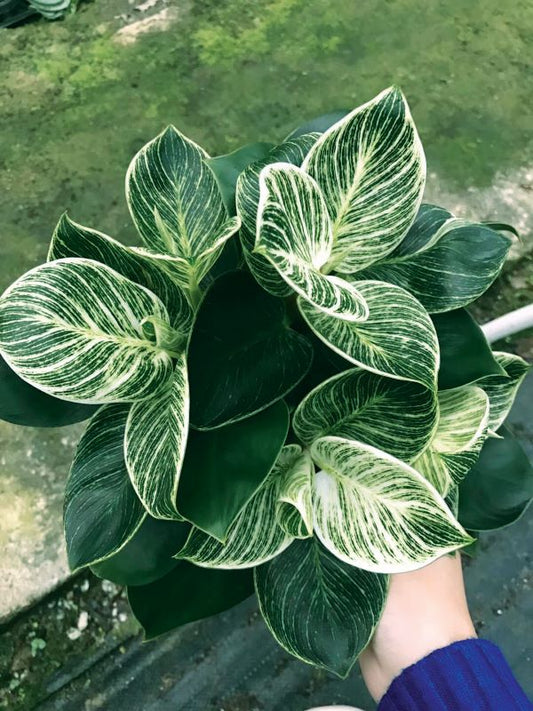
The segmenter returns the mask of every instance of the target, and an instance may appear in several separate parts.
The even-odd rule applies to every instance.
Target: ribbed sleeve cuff
[[[528,699],[516,680],[500,649],[490,641],[478,639],[466,639],[437,650],[406,669],[393,681],[378,706],[379,711],[533,711],[533,705]]]

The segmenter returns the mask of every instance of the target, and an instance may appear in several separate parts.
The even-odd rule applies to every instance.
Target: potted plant
[[[347,114],[325,116],[299,129],[278,145],[258,142],[216,159],[171,126],[136,154],[126,175],[126,198],[143,246],[128,247],[63,215],[53,234],[47,262],[22,275],[0,298],[1,417],[21,425],[56,426],[91,418],[78,446],[66,486],[64,518],[68,558],[73,571],[89,566],[96,575],[127,586],[130,605],[150,639],[184,623],[222,611],[256,592],[264,620],[281,646],[301,659],[345,677],[373,633],[387,596],[388,574],[422,567],[439,556],[472,545],[476,532],[512,523],[524,510],[532,495],[532,467],[503,424],[528,365],[516,355],[493,351],[466,307],[487,290],[502,268],[511,242],[509,226],[466,222],[440,207],[421,203],[425,180],[424,152],[405,98],[393,87]]]

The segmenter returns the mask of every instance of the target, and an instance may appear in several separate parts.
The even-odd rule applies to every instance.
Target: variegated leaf
[[[371,445],[405,461],[410,461],[425,449],[432,437],[437,424],[438,410],[434,391],[417,383],[395,380],[356,368],[336,375],[319,385],[306,396],[295,411],[293,418],[293,428],[299,439],[308,444],[321,437],[331,435],[359,441]]]
[[[267,258],[292,288],[304,298],[327,314],[350,321],[364,320],[369,314],[364,300],[354,287],[337,277],[324,275],[319,272],[330,256],[333,243],[331,225],[324,200],[315,181],[298,167],[283,163],[275,163],[264,168],[260,175],[260,197],[257,222],[257,236],[254,252]]]
[[[312,535],[313,529],[313,520],[311,490],[314,467],[311,457],[307,451],[303,451],[299,445],[292,444],[284,447],[280,455],[278,462],[281,471],[277,507],[277,518],[280,525],[286,533],[295,538],[306,538]]]
[[[269,164],[279,162],[288,163],[299,166],[318,137],[319,133],[309,133],[288,140],[273,148],[265,159],[256,162],[247,167],[238,178],[236,197],[237,212],[241,219],[240,237],[244,255],[250,270],[261,286],[275,296],[286,296],[292,293],[292,288],[282,278],[274,267],[265,257],[253,252],[255,244],[257,229],[257,216],[260,196],[259,177],[262,169]]]
[[[276,505],[281,491],[280,486],[281,480],[294,459],[292,449],[294,445],[282,449],[278,459],[270,472],[259,488],[242,509],[229,528],[223,543],[194,526],[183,548],[177,553],[176,558],[185,559],[199,566],[229,569],[247,568],[260,565],[278,555],[289,545],[293,538],[292,534],[287,533],[276,521]]]
[[[425,213],[429,211],[434,214],[434,206],[423,205],[412,228],[400,245],[393,253],[358,274],[358,279],[373,279],[395,284],[402,287],[414,295],[423,305],[429,313],[448,311],[469,304],[483,294],[500,272],[511,244],[509,237],[480,224],[470,223],[450,216],[437,229],[432,220],[428,220]]]
[[[315,476],[313,495],[315,533],[329,551],[345,562],[374,572],[389,573],[404,572],[418,568],[445,554],[470,543],[471,539],[458,523],[435,488],[417,471],[403,462],[371,446],[337,437],[325,437],[315,441],[311,447],[311,454],[315,462],[321,469]]]
[[[171,325],[183,334],[187,334],[191,326],[193,313],[185,293],[170,276],[172,268],[163,269],[161,262],[163,256],[158,257],[124,245],[101,232],[83,226],[73,221],[64,213],[55,229],[49,249],[48,261],[64,258],[86,258],[105,264],[130,280],[147,288],[161,299],[168,312]]]
[[[489,429],[493,434],[502,425],[512,406],[518,389],[531,366],[519,356],[503,352],[493,352],[494,356],[499,365],[506,371],[508,377],[497,375],[488,375],[478,380],[476,384],[484,390],[488,396],[490,402]]]
[[[188,273],[188,280],[181,270],[176,272],[185,287],[194,288],[216,260],[226,240],[238,230],[240,222],[239,218],[229,218],[214,175],[205,162],[209,157],[205,151],[170,125],[166,130],[145,146],[134,158],[129,167],[126,178],[126,195],[131,215],[146,246],[153,251],[179,258]]]
[[[261,612],[269,629],[279,644],[292,655],[307,663],[316,665],[345,678],[353,666],[358,656],[370,640],[383,610],[388,589],[388,577],[363,570],[343,562],[329,552],[314,538],[301,541],[295,541],[280,555],[254,571],[256,591]]]
[[[439,423],[429,447],[413,463],[413,467],[422,473],[443,496],[447,495],[451,488],[459,483],[476,461],[487,435],[487,428],[489,420],[489,399],[481,388],[471,385],[467,385],[456,388],[438,392],[439,412]]]
[[[146,511],[131,485],[125,463],[123,450],[125,426],[130,406],[126,404],[110,404],[100,408],[90,421],[78,445],[66,485],[64,508],[64,527],[69,565],[73,571],[106,559],[121,550],[138,530],[146,516]]]
[[[314,333],[337,353],[356,365],[375,373],[402,380],[408,380],[421,383],[431,389],[435,388],[436,373],[439,365],[439,350],[435,329],[427,313],[416,299],[400,287],[375,281],[353,283],[368,305],[369,313],[367,320],[362,322],[349,322],[339,319],[334,319],[302,299],[298,300],[300,311]]]
[[[185,353],[181,354],[176,361],[173,375],[165,389],[152,398],[132,405],[127,423],[124,443],[126,462],[132,483],[139,497],[150,514],[156,518],[180,520],[181,518],[176,507],[176,496],[187,439],[189,416],[189,394]]]
[[[450,488],[450,489],[446,498],[445,501],[447,505],[452,512],[455,518],[459,517],[458,516],[459,502],[459,488],[456,484]]]
[[[397,88],[389,88],[367,103],[357,108],[323,134],[311,149],[302,166],[318,183],[325,198],[333,226],[333,250],[326,269],[345,273],[353,273],[371,264],[392,251],[403,239],[418,212],[424,188],[426,164],[422,146],[405,99]]]
[[[6,361],[22,378],[36,387],[60,398],[77,402],[100,403],[142,400],[153,395],[169,378],[172,372],[172,354],[165,350],[166,345],[147,340],[143,325],[152,318],[168,324],[168,314],[160,299],[147,289],[130,281],[108,267],[90,260],[68,258],[47,263],[30,270],[8,288],[0,300],[0,348]]]

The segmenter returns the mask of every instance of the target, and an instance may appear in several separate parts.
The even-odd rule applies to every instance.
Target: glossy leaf
[[[224,244],[239,228],[239,219],[229,218],[214,175],[206,163],[209,156],[196,144],[170,125],[166,130],[140,150],[131,163],[126,176],[126,195],[131,215],[146,246],[156,252],[165,253],[181,260],[182,269],[176,275],[186,288],[193,282],[198,283],[216,260]]]
[[[463,525],[475,531],[493,530],[510,524],[520,517],[530,503],[533,497],[533,468],[521,445],[504,429],[499,432],[505,436],[500,439],[490,438],[486,440],[478,460],[459,486],[459,519]]]
[[[437,424],[438,411],[436,398],[432,390],[418,384],[386,378],[360,369],[352,369],[334,376],[317,387],[306,396],[294,413],[293,427],[300,440],[307,444],[323,436],[331,435],[359,441],[371,445],[405,461],[410,461],[423,451],[432,437]]]
[[[142,323],[154,318],[168,324],[168,315],[162,302],[151,292],[125,278],[110,268],[91,260],[79,259],[62,259],[39,266],[26,273],[7,289],[0,301],[0,348],[7,363],[25,380],[43,391],[64,399],[92,404],[140,400],[150,396],[167,381],[172,371],[172,359],[165,345],[147,340]]]
[[[96,406],[68,402],[51,396],[32,386],[20,378],[7,364],[0,355],[0,419],[13,424],[34,427],[59,427],[82,421],[92,416],[96,410]]]
[[[434,206],[423,205],[412,228],[401,244],[399,250],[376,262],[358,275],[358,279],[374,279],[398,285],[413,294],[430,313],[448,311],[467,305],[483,294],[500,272],[511,244],[510,238],[481,224],[469,223],[449,215],[448,219],[436,230],[425,217],[426,210],[434,211]],[[423,220],[427,229],[416,223]],[[417,235],[411,239],[411,230]]]
[[[240,233],[240,237],[244,255],[250,270],[260,285],[275,296],[285,296],[292,293],[292,288],[282,278],[274,267],[265,257],[253,252],[255,245],[257,230],[257,218],[260,196],[259,176],[263,168],[267,165],[278,162],[282,162],[300,166],[307,153],[316,140],[319,134],[307,134],[287,141],[273,148],[263,160],[250,164],[242,173],[237,181],[236,202],[237,210],[242,222]]]
[[[481,388],[469,385],[438,392],[439,414],[438,425],[428,448],[412,463],[413,467],[422,473],[443,496],[447,496],[451,488],[459,483],[476,461],[488,433],[490,407],[487,395]]]
[[[99,561],[116,553],[129,541],[142,524],[146,513],[130,482],[124,459],[123,447],[125,427],[130,405],[120,404],[111,404],[100,408],[91,420],[78,445],[66,485],[64,511],[65,534],[69,564],[73,571]]]
[[[185,334],[189,331],[193,314],[185,293],[170,276],[171,269],[165,270],[161,267],[161,259],[148,253],[128,247],[100,232],[83,226],[71,220],[66,213],[60,219],[55,229],[49,249],[48,257],[49,261],[65,258],[84,258],[103,263],[128,279],[147,288],[161,299],[167,310],[173,327]]]
[[[322,469],[315,476],[313,494],[314,502],[314,531],[326,548],[343,562],[375,572],[388,573],[406,572],[422,567],[442,555],[468,544],[471,539],[457,522],[435,488],[410,466],[371,446],[336,437],[324,437],[314,442],[310,451],[315,463]]]
[[[464,309],[456,310],[431,316],[437,334],[441,356],[438,377],[439,389],[454,388],[477,380],[487,375],[506,375],[505,371],[494,357],[489,345],[481,329],[470,314]]]
[[[502,352],[493,352],[494,356],[499,365],[505,370],[507,376],[499,375],[492,375],[481,378],[475,383],[487,393],[490,403],[489,429],[494,433],[502,425],[510,410],[519,387],[531,366],[519,356]]]
[[[284,531],[293,538],[305,538],[311,536],[313,531],[312,488],[312,480],[314,472],[314,465],[308,451],[303,451],[299,445],[291,444],[283,448],[278,461],[280,472],[279,490],[277,504],[277,520]]]
[[[354,287],[337,277],[321,274],[320,269],[327,263],[333,244],[332,229],[325,202],[315,181],[299,168],[283,163],[275,163],[264,168],[260,175],[260,199],[258,209],[257,236],[254,253],[263,255],[271,262],[285,281],[302,297],[327,314],[350,321],[364,320],[369,314],[365,301]]]
[[[353,273],[369,265],[391,252],[402,240],[414,220],[421,202],[425,181],[425,160],[423,149],[406,102],[401,92],[393,86],[353,111],[321,135],[308,154],[302,166],[317,182],[323,193],[333,225],[333,251],[328,264],[330,269],[342,273]]]
[[[127,466],[133,486],[148,512],[156,518],[171,519],[180,519],[176,504],[176,496],[187,439],[189,418],[189,393],[185,353],[176,358],[173,376],[159,394],[150,399],[135,403],[131,407],[126,426],[124,447]]]
[[[369,316],[365,322],[349,322],[332,318],[300,298],[298,302],[301,313],[313,332],[336,352],[352,363],[372,372],[394,378],[418,382],[434,390],[439,354],[435,330],[427,313],[415,298],[401,288],[381,282],[353,282],[369,306]]]
[[[292,541],[293,536],[278,524],[276,513],[276,506],[281,493],[281,481],[287,470],[291,468],[294,459],[293,446],[283,448],[278,459],[266,478],[234,520],[228,530],[224,544],[197,528],[193,528],[185,544],[176,557],[186,559],[193,563],[205,567],[232,569],[253,567],[262,564],[282,552]]]
[[[273,466],[283,446],[288,430],[288,410],[282,401],[254,416],[219,429],[206,432],[190,431],[178,493],[178,509],[183,516],[199,528],[223,542],[227,536],[231,523],[261,485]]]
[[[278,643],[287,651],[306,663],[317,665],[343,678],[347,676],[358,656],[370,640],[381,615],[385,602],[388,584],[387,576],[375,574],[344,563],[329,552],[313,538],[302,541],[294,541],[288,549],[268,563],[255,569],[255,585],[261,613],[268,627]]]
[[[259,142],[246,145],[228,154],[222,155],[207,159],[206,162],[213,172],[217,181],[224,203],[229,214],[236,215],[235,193],[238,178],[248,165],[265,159],[275,144],[263,142]]]
[[[253,576],[251,570],[230,571],[202,568],[181,560],[167,575],[147,585],[133,586],[128,588],[128,598],[133,614],[144,629],[146,639],[153,639],[187,623],[211,616],[230,608],[253,594]]]
[[[309,339],[288,327],[288,320],[284,303],[265,292],[250,275],[243,272],[233,272],[221,276],[208,291],[199,309],[188,351],[188,364],[191,389],[191,423],[198,429],[210,429],[245,418],[264,409],[283,397],[304,377],[312,362],[312,348]]]
[[[140,527],[129,541],[118,552],[102,561],[91,566],[91,571],[100,578],[109,580],[118,585],[146,585],[162,577],[175,567],[178,562],[172,557],[183,545],[190,530],[189,523],[162,520],[146,515]]]

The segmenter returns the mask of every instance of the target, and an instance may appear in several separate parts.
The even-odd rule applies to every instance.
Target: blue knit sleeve
[[[519,685],[499,648],[489,641],[480,639],[467,639],[437,650],[406,669],[393,681],[378,707],[378,711],[533,711],[533,706]]]

